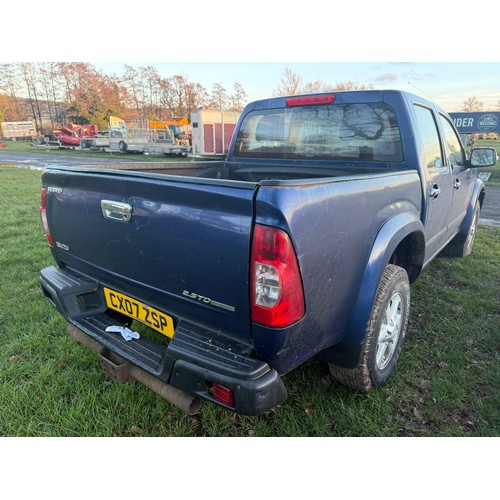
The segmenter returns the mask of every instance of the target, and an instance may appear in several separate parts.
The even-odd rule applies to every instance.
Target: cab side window
[[[446,167],[446,163],[443,160],[439,136],[437,126],[432,111],[428,108],[415,104],[414,107],[422,141],[423,147],[423,156],[425,166],[429,169],[433,169]]]
[[[445,116],[440,115],[441,124],[444,134],[445,143],[447,152],[446,152],[448,161],[452,167],[461,167],[465,166],[466,162],[465,155],[461,142],[449,120]]]

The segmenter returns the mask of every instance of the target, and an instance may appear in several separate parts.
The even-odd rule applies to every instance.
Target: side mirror
[[[497,159],[497,154],[494,148],[481,147],[479,148],[472,148],[471,153],[470,162],[472,167],[486,167],[495,166]]]

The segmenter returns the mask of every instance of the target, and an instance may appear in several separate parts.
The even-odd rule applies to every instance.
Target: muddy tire
[[[401,353],[407,331],[410,306],[410,287],[407,273],[403,268],[393,265],[388,265],[383,274],[372,309],[366,332],[365,341],[359,363],[354,369],[350,369],[330,364],[330,372],[335,380],[358,391],[368,393],[375,387],[385,384],[392,374]]]
[[[450,257],[467,257],[472,251],[477,231],[478,222],[480,214],[480,208],[479,204],[476,204],[470,227],[465,235],[457,235],[446,247],[443,252],[446,255]]]

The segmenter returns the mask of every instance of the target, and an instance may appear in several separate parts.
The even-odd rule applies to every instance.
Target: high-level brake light
[[[252,248],[251,291],[251,309],[252,321],[269,327],[282,328],[291,325],[303,317],[305,310],[303,287],[297,259],[292,243],[287,233],[277,228],[256,224],[254,232]]]
[[[295,97],[291,97],[286,100],[286,104],[291,107],[296,106],[318,105],[323,104],[331,104],[335,99],[335,94],[324,94],[322,95],[311,96]]]

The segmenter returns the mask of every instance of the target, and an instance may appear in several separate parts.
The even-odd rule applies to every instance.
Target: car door
[[[449,225],[450,233],[455,233],[459,228],[464,218],[469,205],[474,184],[476,178],[474,172],[467,165],[465,151],[457,133],[449,118],[440,113],[440,122],[444,141],[446,160],[448,167],[451,171],[453,188],[453,201],[451,209],[452,215]]]
[[[449,225],[453,218],[452,206],[453,202],[453,189],[451,169],[444,159],[444,150],[439,131],[436,114],[433,109],[419,103],[414,103],[414,108],[420,139],[421,156],[423,164],[422,171],[424,177],[423,218],[426,240],[426,262],[430,259],[439,251],[449,238]]]

